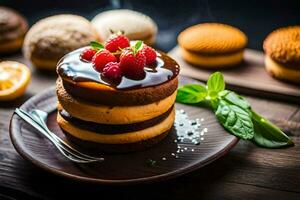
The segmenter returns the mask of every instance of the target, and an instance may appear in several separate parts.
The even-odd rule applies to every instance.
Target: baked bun
[[[153,20],[149,17],[141,13],[131,10],[122,9],[118,10],[112,10],[103,12],[99,14],[93,18],[92,23],[96,29],[102,42],[106,40],[110,35],[111,31],[124,31],[125,35],[131,40],[142,40],[149,45],[153,45],[155,42],[157,31],[157,26]]]
[[[67,14],[62,14],[48,17],[39,21],[31,27],[25,38],[23,49],[24,56],[32,62],[36,67],[44,69],[52,70],[56,70],[56,65],[60,58],[69,52],[80,47],[88,45],[92,41],[98,39],[97,34],[95,30],[92,26],[88,20],[80,16]]]
[[[24,36],[28,29],[28,25],[26,19],[22,16],[16,11],[12,9],[0,6],[0,54],[4,54],[11,53],[17,51],[21,48],[23,42]]]

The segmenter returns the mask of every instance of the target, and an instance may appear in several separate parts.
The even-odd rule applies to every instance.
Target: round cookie
[[[19,50],[23,44],[24,36],[28,29],[28,25],[26,19],[22,16],[16,11],[9,8],[0,6],[0,54],[6,54],[14,52]]]
[[[238,64],[242,61],[243,57],[243,52],[245,47],[247,43],[247,37],[243,32],[236,28],[228,25],[215,23],[205,23],[203,24],[199,24],[188,28],[179,34],[178,38],[178,42],[181,49],[182,56],[186,61],[196,65],[208,68],[218,68],[225,67],[234,66]]]
[[[92,26],[88,20],[80,16],[66,14],[62,14],[49,17],[41,20],[34,24],[26,35],[23,46],[23,50],[24,56],[32,62],[36,66],[41,69],[54,70],[56,69],[56,65],[60,58],[69,52],[80,47],[88,45],[90,41],[97,40],[98,38],[96,31]]]
[[[300,83],[300,26],[291,26],[289,27],[281,28],[274,31],[268,35],[264,42],[263,47],[266,54],[265,59],[265,63],[266,69],[270,74],[276,78],[296,83]]]
[[[95,27],[99,35],[101,41],[105,41],[111,33],[111,29],[113,31],[124,31],[125,35],[131,40],[142,40],[149,45],[153,45],[155,42],[157,31],[157,26],[153,20],[149,17],[141,13],[135,11],[124,9],[117,10],[112,10],[103,12],[94,17],[92,21],[93,26]]]

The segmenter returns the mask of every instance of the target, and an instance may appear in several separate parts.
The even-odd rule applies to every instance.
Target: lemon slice
[[[30,80],[30,74],[31,74],[29,69],[26,65],[13,61],[2,61],[4,62],[0,62],[0,101],[3,101],[12,100],[22,95],[24,92]]]

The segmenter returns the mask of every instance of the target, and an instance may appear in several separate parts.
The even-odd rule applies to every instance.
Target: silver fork
[[[21,109],[16,108],[15,113],[19,116],[25,121],[31,125],[35,128],[51,141],[54,145],[62,154],[63,155],[70,160],[77,163],[87,163],[103,161],[105,159],[101,157],[96,157],[85,154],[76,149],[61,139],[55,134],[49,130],[45,121],[49,115],[45,112],[37,109],[33,110],[29,113]]]

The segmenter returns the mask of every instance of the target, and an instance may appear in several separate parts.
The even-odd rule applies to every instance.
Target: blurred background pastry
[[[95,27],[99,35],[101,41],[105,41],[109,36],[111,34],[110,30],[117,31],[124,31],[126,36],[131,40],[142,40],[149,45],[153,45],[155,42],[157,31],[157,26],[155,22],[149,17],[141,13],[135,11],[124,9],[117,10],[112,10],[103,12],[94,17],[92,21],[93,26]]]
[[[22,16],[16,11],[12,9],[5,7],[0,6],[0,54],[4,54],[11,53],[17,51],[21,48],[25,34],[28,29],[28,25],[26,19]]]
[[[268,35],[264,42],[263,46],[265,53],[265,65],[266,69],[270,74],[276,78],[296,83],[300,83],[300,26],[291,26],[289,27],[281,28],[274,31]]]
[[[57,15],[42,19],[32,26],[28,33],[27,33],[24,41],[23,50],[24,56],[32,62],[36,67],[43,69],[54,70],[58,61],[62,56],[75,49],[88,45],[92,41],[98,39],[97,34],[95,30],[92,26],[88,20],[80,16],[74,15],[69,15],[64,14],[60,15]]]
[[[203,23],[188,28],[179,34],[178,38],[178,42],[180,47],[182,56],[186,61],[195,65],[200,66],[206,68],[222,68],[234,66],[238,65],[243,59],[243,54],[245,47],[247,44],[247,37],[243,32],[236,28],[228,25],[215,23]]]

